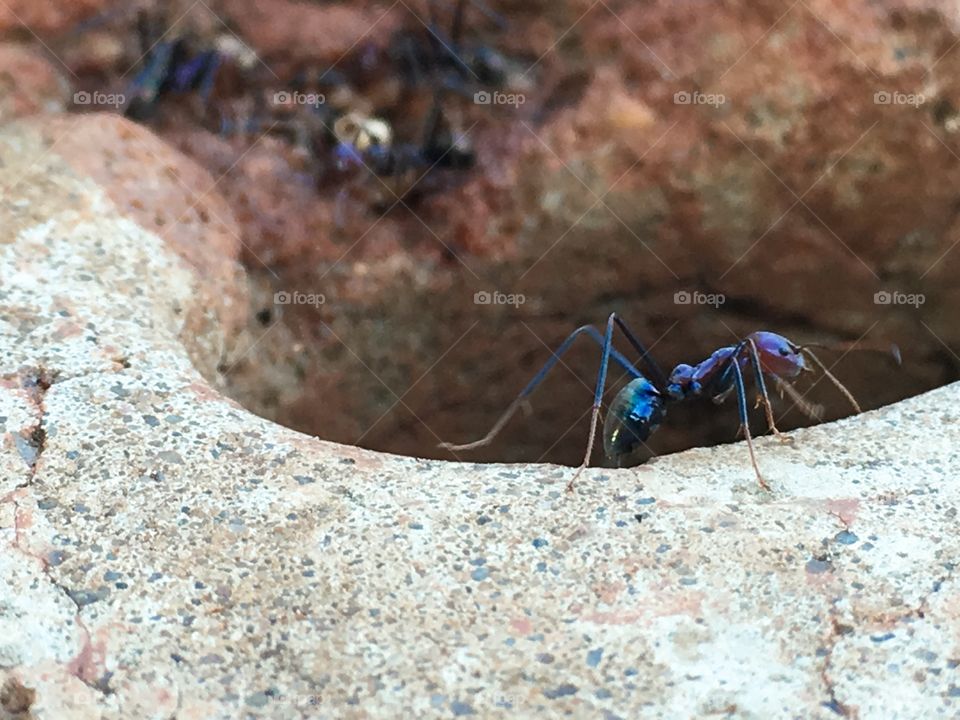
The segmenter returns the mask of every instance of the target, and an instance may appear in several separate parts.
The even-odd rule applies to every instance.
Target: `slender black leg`
[[[470,4],[474,7],[489,20],[495,24],[500,30],[506,29],[508,23],[506,19],[501,15],[492,10],[487,4],[478,0],[472,0]]]
[[[443,117],[442,110],[442,91],[439,87],[434,90],[433,102],[424,126],[423,147],[426,151],[436,153],[442,153],[439,140]]]
[[[621,330],[629,342],[640,356],[640,358],[637,364],[646,363],[647,368],[652,372],[654,381],[657,388],[661,390],[667,386],[667,378],[663,371],[653,358],[649,351],[637,338],[625,322],[617,313],[613,313],[611,317],[613,317],[614,321]]]
[[[219,54],[213,52],[208,58],[208,63],[200,76],[198,93],[203,103],[204,109],[208,105],[213,92],[215,88],[217,78],[222,64],[222,60]]]
[[[611,357],[634,378],[643,376],[627,358],[615,349],[606,345],[604,337],[593,326],[585,325],[573,331],[563,342],[519,394],[484,437],[476,441],[464,444],[441,443],[439,447],[450,450],[468,450],[487,445],[495,438],[518,409],[534,391],[579,336],[586,335],[592,339],[602,347],[606,348],[606,356]]]
[[[439,61],[445,56],[451,59],[457,72],[463,80],[468,80],[470,75],[475,75],[471,69],[461,57],[459,46],[459,36],[462,32],[463,2],[459,0],[455,6],[451,36],[445,36],[437,21],[436,0],[430,0],[428,7],[430,15],[428,29],[429,42],[432,46],[434,60]]]
[[[451,41],[453,50],[459,55],[464,23],[464,8],[467,0],[458,0],[454,13],[451,29]]]

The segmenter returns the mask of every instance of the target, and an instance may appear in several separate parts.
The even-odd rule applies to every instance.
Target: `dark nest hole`
[[[147,3],[147,14],[116,11],[89,23],[61,43],[82,92],[128,92],[125,111],[209,169],[240,222],[254,299],[244,340],[222,367],[229,392],[256,413],[320,438],[406,455],[484,461],[539,461],[577,464],[582,456],[600,349],[583,339],[530,400],[530,414],[519,413],[490,446],[456,454],[438,449],[440,441],[465,442],[481,437],[565,336],[582,323],[602,324],[611,310],[623,314],[667,371],[679,362],[694,363],[756,329],[776,331],[798,342],[900,344],[905,352],[903,368],[858,350],[822,353],[834,372],[868,410],[957,379],[957,359],[920,329],[933,307],[873,328],[881,314],[850,320],[863,306],[833,308],[837,321],[785,300],[782,287],[729,293],[720,270],[704,271],[696,243],[671,253],[671,266],[697,268],[677,275],[643,242],[690,200],[682,189],[631,212],[629,192],[600,208],[565,206],[594,185],[588,152],[576,168],[564,167],[561,144],[603,147],[596,128],[580,128],[585,95],[598,76],[581,29],[544,56],[532,40],[561,10],[504,3],[486,14],[470,4],[459,42],[450,42],[456,3],[416,6],[409,17],[388,18],[389,31],[357,42],[339,57],[313,57],[298,46],[283,52],[265,50],[244,33],[244,2],[213,5],[214,18],[197,9],[168,30],[175,9]],[[719,407],[705,400],[674,407],[649,446],[656,454],[732,441],[739,425],[733,401]],[[831,384],[811,375],[798,386],[812,404],[822,405],[826,421],[850,413],[845,400]],[[224,57],[208,98],[203,92],[204,53],[239,47],[257,58]],[[788,401],[774,401],[782,431],[812,423]],[[696,290],[726,294],[719,307],[676,303],[675,293]],[[324,96],[323,108],[273,100],[277,92]],[[522,106],[476,103],[478,92],[523,96]],[[624,373],[612,366],[606,403],[624,383]],[[379,151],[370,150],[372,137],[387,127],[393,139]],[[552,122],[566,114],[573,139],[561,140]],[[822,291],[815,268],[808,271],[810,294]],[[652,81],[634,68],[623,73],[635,84]],[[507,304],[478,302],[478,293],[498,294]],[[362,153],[362,168],[344,161],[344,151]],[[347,133],[337,127],[348,115],[362,122]],[[158,44],[172,53],[166,70],[157,58]],[[328,31],[336,34],[340,11],[330,10]],[[762,411],[753,410],[755,432],[764,427]],[[627,165],[643,179],[648,164]],[[628,345],[618,336],[617,347],[631,357]]]

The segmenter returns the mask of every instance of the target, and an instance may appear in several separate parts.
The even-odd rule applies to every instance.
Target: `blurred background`
[[[62,111],[138,123],[181,152],[163,170],[177,175],[188,161],[207,170],[229,221],[200,217],[204,242],[226,232],[237,245],[254,287],[243,334],[220,367],[228,394],[265,417],[326,439],[409,455],[453,458],[436,444],[480,438],[571,329],[621,313],[667,371],[679,362],[695,363],[756,329],[836,347],[821,357],[868,409],[956,380],[960,371],[960,183],[960,7],[929,0],[830,2],[580,0],[459,2],[295,2],[284,0],[145,2],[8,0],[0,6],[0,112],[5,119]],[[583,339],[493,445],[456,455],[465,460],[580,462],[600,350]],[[649,446],[658,453],[734,440],[736,408],[704,402],[675,408]],[[837,389],[813,376],[797,385],[829,420],[851,412]],[[785,400],[776,402],[781,430],[812,422]],[[135,211],[159,171],[147,165],[127,199]],[[157,215],[155,231],[183,243],[184,223]],[[893,344],[902,349],[903,366],[861,348]]]

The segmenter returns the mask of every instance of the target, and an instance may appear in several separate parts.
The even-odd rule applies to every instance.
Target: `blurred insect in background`
[[[388,54],[391,69],[399,78],[380,71],[371,78],[369,52],[361,49],[359,59],[345,59],[342,68],[299,67],[294,73],[289,88],[275,94],[288,98],[323,97],[322,103],[278,102],[234,104],[225,112],[221,106],[220,132],[225,135],[271,132],[288,136],[292,144],[313,156],[312,167],[318,188],[335,191],[334,227],[342,230],[351,226],[350,217],[360,209],[388,210],[398,204],[413,204],[416,200],[456,181],[456,174],[474,167],[476,156],[466,132],[461,131],[458,108],[448,108],[446,74],[456,66],[458,78],[469,74],[466,62],[455,55],[464,31],[464,0],[456,4],[450,36],[440,31],[434,1],[430,3],[430,18],[415,32],[398,32],[392,47],[408,39],[416,71]],[[479,55],[496,55],[477,50]]]
[[[450,107],[447,94],[471,96],[475,88],[502,83],[507,65],[500,54],[479,42],[465,41],[467,0],[450,3],[450,32],[441,31],[439,0],[428,0],[428,17],[411,30],[397,32],[387,51],[363,46],[333,67],[303,66],[289,69],[289,79],[279,84],[254,71],[260,60],[238,37],[213,25],[163,31],[158,15],[142,11],[135,17],[141,57],[127,94],[126,116],[142,121],[152,119],[166,97],[183,96],[195,104],[195,112],[207,129],[229,138],[254,140],[266,134],[283,136],[292,150],[291,160],[305,178],[313,177],[318,189],[335,192],[334,226],[341,229],[349,227],[348,216],[359,210],[386,210],[400,203],[406,205],[458,181],[458,174],[474,166],[476,155],[462,127],[460,107]],[[470,2],[501,28],[505,23],[479,0]],[[386,69],[377,59],[389,61]]]
[[[422,186],[420,182],[436,170],[462,171],[472,167],[475,161],[474,152],[465,135],[454,132],[448,125],[441,106],[441,95],[437,92],[433,106],[426,120],[421,143],[395,142],[393,128],[386,120],[353,112],[344,114],[335,120],[332,127],[335,146],[336,170],[341,176],[337,202],[337,224],[339,228],[346,224],[344,217],[347,196],[361,187],[370,187],[365,204],[393,206],[397,202],[407,202],[412,191],[429,192],[429,186]],[[375,175],[380,181],[371,183],[369,175]]]
[[[503,88],[515,74],[512,65],[503,54],[485,44],[464,40],[467,0],[457,0],[453,13],[449,35],[440,28],[436,0],[429,0],[429,22],[425,24],[426,44],[420,32],[401,31],[392,40],[389,54],[407,85],[439,87],[471,99],[477,90]],[[502,32],[507,26],[507,21],[479,0],[471,0],[470,4],[474,6]]]
[[[353,112],[340,116],[333,124],[333,134],[336,141],[335,153],[339,170],[345,170],[352,167],[363,166],[376,175],[383,177],[395,177],[412,170],[424,170],[434,167],[449,169],[466,169],[473,165],[475,157],[464,136],[455,133],[447,126],[438,95],[427,119],[422,143],[394,143],[392,126],[383,118],[369,117]]]
[[[205,42],[189,32],[169,33],[171,37],[165,37],[157,16],[141,10],[137,17],[137,29],[142,57],[139,70],[130,84],[128,102],[124,113],[133,119],[144,120],[151,118],[160,100],[167,95],[196,93],[200,115],[204,114],[220,75],[228,63],[239,73],[250,73],[258,63],[257,55],[232,33],[224,32]]]
[[[603,445],[607,457],[618,465],[640,449],[665,419],[670,405],[702,397],[711,398],[717,405],[735,393],[740,421],[739,431],[744,435],[758,483],[765,490],[771,490],[757,463],[749,422],[745,376],[751,369],[758,393],[757,406],[764,406],[768,428],[783,442],[791,442],[776,427],[764,376],[773,380],[777,387],[799,402],[800,411],[819,420],[820,409],[804,400],[791,382],[815,366],[835,385],[851,404],[856,414],[862,411],[854,397],[810,349],[818,345],[798,345],[778,334],[765,331],[754,332],[736,344],[721,348],[696,365],[678,364],[668,377],[622,319],[615,312],[608,318],[605,335],[590,325],[579,327],[568,336],[482,439],[466,444],[442,443],[439,447],[454,451],[468,450],[490,444],[579,336],[586,335],[602,347],[602,356],[595,389],[587,448],[583,461],[566,487],[572,491],[575,480],[589,464],[594,444],[610,360],[621,366],[631,378],[615,397],[606,415],[603,430]],[[612,346],[614,327],[619,328],[640,357],[639,362],[653,378],[647,376]],[[899,349],[894,345],[890,351],[895,361],[900,364]]]
[[[393,130],[386,119],[350,111],[337,120],[333,128],[338,166],[341,171],[354,167],[364,167],[378,177],[398,178],[416,171],[443,170],[462,170],[471,168],[476,158],[464,132],[457,131],[444,108],[446,93],[452,89],[472,98],[475,89],[466,83],[499,85],[505,77],[497,68],[506,64],[497,59],[499,54],[485,46],[462,44],[466,0],[458,0],[455,6],[449,36],[440,29],[435,0],[429,0],[429,23],[424,23],[425,33],[407,31],[397,33],[391,44],[390,57],[407,84],[413,87],[427,86],[432,92],[432,100],[424,121],[420,143],[395,143]],[[477,0],[472,1],[501,24],[502,20]]]

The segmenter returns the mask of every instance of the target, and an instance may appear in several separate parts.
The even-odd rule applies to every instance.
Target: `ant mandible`
[[[814,370],[807,361],[812,361],[849,401],[857,414],[862,411],[854,397],[809,348],[817,345],[797,345],[781,335],[765,331],[753,332],[736,344],[720,348],[697,365],[678,364],[667,377],[627,325],[615,312],[609,316],[604,335],[591,325],[580,326],[568,336],[531,380],[483,438],[467,444],[441,443],[440,448],[456,451],[468,450],[490,444],[579,336],[586,335],[601,346],[602,352],[593,402],[587,448],[583,461],[567,485],[567,490],[572,491],[574,483],[589,463],[595,441],[608,367],[611,360],[621,366],[632,378],[615,397],[604,420],[603,441],[606,456],[616,462],[638,450],[664,421],[669,405],[700,397],[708,397],[718,404],[736,392],[741,430],[746,440],[752,465],[761,489],[770,490],[756,460],[749,423],[744,371],[752,367],[758,394],[758,406],[763,404],[769,429],[783,442],[791,442],[776,427],[764,375],[768,376],[795,401],[803,412],[819,420],[819,414],[815,407],[804,401],[790,383],[802,373]],[[619,327],[652,377],[648,378],[627,358],[612,346],[614,327]],[[899,363],[899,350],[892,346],[893,357]]]

